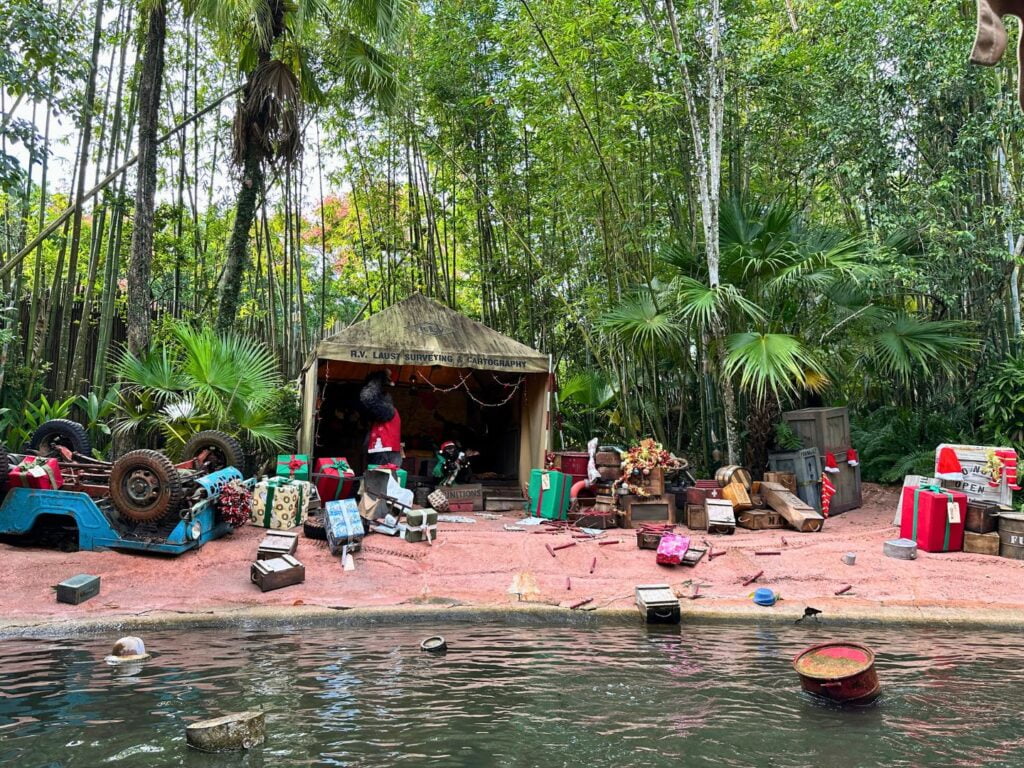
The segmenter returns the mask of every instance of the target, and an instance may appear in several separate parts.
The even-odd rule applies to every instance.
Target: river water
[[[102,662],[115,637],[0,641],[0,764],[20,767],[177,766],[527,766],[709,766],[823,768],[882,766],[1024,766],[1024,646],[1018,633],[974,630],[903,628],[836,629],[825,626],[688,625],[672,631],[650,631],[639,626],[531,627],[465,623],[431,626],[152,631],[143,636],[155,657],[139,669],[114,669]],[[808,644],[846,638],[873,646],[884,695],[873,705],[852,710],[827,706],[800,692],[791,657]],[[184,724],[225,712],[263,707],[267,712],[267,742],[247,753],[209,756],[186,748]],[[445,656],[423,654],[419,641],[440,630],[451,647]]]

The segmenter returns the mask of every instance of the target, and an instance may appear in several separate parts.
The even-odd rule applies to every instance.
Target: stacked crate
[[[830,407],[826,408],[808,408],[783,413],[783,419],[805,446],[814,448],[818,459],[823,463],[826,451],[834,454],[839,471],[829,478],[836,487],[836,494],[831,501],[830,514],[835,515],[862,506],[860,466],[850,466],[847,459],[847,452],[851,447],[849,416],[847,407]],[[813,503],[802,494],[797,494],[820,511],[820,487]],[[771,466],[775,471],[794,471],[787,468],[781,469]],[[817,479],[820,483],[820,470]]]

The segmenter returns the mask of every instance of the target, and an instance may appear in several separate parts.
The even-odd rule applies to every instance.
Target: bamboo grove
[[[1021,126],[1012,61],[989,70],[970,67],[974,3],[842,0],[435,0],[417,5],[410,0],[0,0],[0,112],[0,269],[5,297],[0,359],[4,429],[12,442],[47,414],[73,411],[98,430],[106,413],[119,423],[144,423],[144,393],[178,391],[189,362],[202,359],[194,334],[264,349],[260,373],[292,381],[318,338],[418,290],[554,356],[560,385],[557,441],[579,444],[593,433],[624,441],[651,434],[702,466],[728,458],[756,463],[787,436],[774,430],[779,410],[809,402],[850,403],[875,478],[913,466],[928,444],[978,434],[1018,441],[1024,416],[1020,401]],[[273,418],[213,409],[255,439],[283,445],[294,404],[273,402]],[[166,438],[183,435],[163,414]]]

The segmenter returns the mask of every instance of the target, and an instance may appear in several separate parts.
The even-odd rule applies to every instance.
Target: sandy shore
[[[638,550],[633,531],[609,531],[602,540],[620,543],[604,546],[584,540],[551,556],[545,546],[573,542],[569,534],[545,535],[504,530],[520,516],[508,514],[498,519],[477,518],[476,524],[442,523],[434,547],[371,534],[365,541],[354,572],[346,572],[323,544],[302,538],[296,555],[306,566],[306,583],[262,594],[249,580],[249,568],[264,529],[248,527],[177,558],[109,552],[66,553],[1,545],[5,574],[0,600],[0,633],[54,633],[177,622],[218,625],[246,622],[357,622],[479,618],[556,621],[638,620],[632,593],[637,584],[669,583],[681,598],[684,616],[790,622],[808,606],[818,608],[826,622],[899,621],[1024,626],[1024,562],[964,553],[920,554],[916,561],[897,561],[882,555],[882,542],[899,535],[891,524],[898,492],[866,485],[864,507],[829,520],[822,532],[740,531],[731,537],[692,534],[698,547],[703,539],[725,554],[691,568],[657,566],[653,551]],[[102,576],[101,595],[77,606],[56,603],[51,585],[79,572]],[[753,605],[749,596],[757,586],[772,587],[783,599],[770,609]],[[858,555],[853,567],[841,562],[846,551]],[[569,606],[589,597],[586,609],[569,611]],[[742,582],[761,570],[765,573],[748,587]],[[513,582],[526,586],[527,594],[513,594]],[[834,593],[849,584],[852,588],[840,597]],[[766,550],[782,554],[758,556]]]

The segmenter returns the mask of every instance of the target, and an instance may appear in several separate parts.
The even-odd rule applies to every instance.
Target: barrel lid
[[[1001,512],[998,517],[1002,520],[1009,520],[1017,522],[1024,522],[1024,514],[1018,513],[1009,513]]]
[[[874,662],[874,653],[867,647],[856,643],[834,642],[813,646],[806,649],[797,656],[793,663],[794,668],[799,674],[816,679],[833,680],[845,678],[858,674],[871,667]]]

